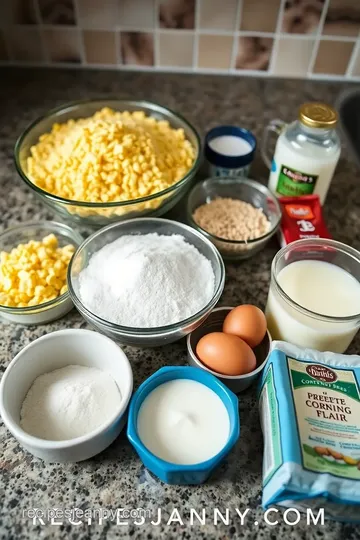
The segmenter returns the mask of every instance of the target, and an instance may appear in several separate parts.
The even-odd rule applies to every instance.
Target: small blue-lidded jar
[[[213,375],[198,368],[186,366],[173,366],[161,368],[141,384],[131,399],[128,418],[127,436],[143,463],[150,471],[164,482],[170,484],[200,484],[204,482],[230,451],[240,436],[240,426],[238,406],[238,397]],[[229,432],[227,440],[220,451],[205,461],[193,464],[175,464],[160,458],[149,450],[141,440],[138,430],[138,418],[140,409],[145,399],[162,384],[178,380],[188,379],[202,384],[213,392],[219,397],[226,409],[229,419]],[[217,427],[216,422],[211,417],[212,427],[216,432]],[[184,395],[183,400],[188,399]]]
[[[214,127],[206,134],[205,139],[204,155],[209,165],[209,172],[211,176],[231,176],[243,178],[248,176],[251,164],[254,158],[256,147],[256,138],[251,132],[243,128],[229,125]]]

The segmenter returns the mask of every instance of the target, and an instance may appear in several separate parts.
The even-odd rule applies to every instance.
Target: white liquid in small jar
[[[304,260],[294,262],[283,268],[277,275],[277,282],[285,293],[297,304],[315,313],[326,316],[341,317],[355,316],[360,313],[360,283],[350,274],[338,266],[327,262],[316,260]],[[330,351],[342,353],[347,349],[358,329],[358,322],[354,321],[338,322],[327,321],[312,317],[301,312],[280,297],[272,282],[270,288],[266,310],[269,331],[273,339],[280,339],[302,347],[313,348],[322,351]]]
[[[209,141],[209,147],[214,151],[225,156],[240,156],[248,154],[252,151],[252,147],[250,143],[246,140],[240,137],[232,135],[221,135]]]
[[[138,435],[145,446],[156,456],[168,462],[183,465],[188,465],[203,462],[213,457],[221,451],[227,443],[230,432],[230,419],[225,405],[216,393],[206,386],[196,381],[188,379],[176,379],[162,384],[153,390],[144,400],[138,413],[137,426]]]

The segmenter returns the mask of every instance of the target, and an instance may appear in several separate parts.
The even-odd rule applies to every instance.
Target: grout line
[[[245,31],[241,30],[232,31],[220,29],[202,29],[198,28],[196,30],[199,35],[208,35],[233,36],[268,37],[272,38],[276,37],[299,40],[313,40],[316,33],[306,34],[296,34],[280,32]],[[189,35],[193,33],[195,29],[163,28],[158,27],[158,31],[165,34],[167,33],[171,34],[175,32],[180,35]],[[325,41],[332,41],[355,42],[357,40],[356,36],[336,36],[322,35],[321,39]],[[116,26],[115,30],[134,32],[143,32],[150,33],[154,32],[154,27],[148,27],[141,28],[137,27],[126,27]],[[92,30],[110,31],[114,31],[114,29],[104,28],[92,28]]]
[[[348,63],[347,69],[345,73],[345,78],[348,79],[351,77],[358,55],[360,48],[360,40],[358,40],[353,48],[353,50],[350,59]]]
[[[84,42],[83,35],[83,31],[82,27],[81,27],[76,24],[76,26],[78,29],[78,40],[80,52],[81,63],[85,65],[87,64],[86,59],[85,47]],[[77,0],[73,0],[74,10],[76,23],[78,23],[79,19],[79,13],[78,4]]]
[[[194,71],[198,69],[199,49],[199,32],[200,10],[200,0],[195,0],[195,13],[194,28],[193,51],[193,55],[192,70]]]
[[[238,52],[239,42],[239,37],[237,33],[237,30],[240,26],[240,21],[242,10],[242,0],[238,0],[236,9],[235,20],[235,34],[234,32],[232,51],[230,65],[230,69],[235,69],[236,67],[236,61]]]
[[[102,28],[94,28],[94,30],[98,30],[99,29],[105,31],[105,30],[110,31],[119,31],[127,32],[148,33],[153,33],[155,30],[154,26],[148,27],[146,26],[142,27],[134,25],[128,25],[124,26],[120,25],[115,25],[114,27],[108,28],[110,27]]]
[[[115,31],[114,39],[115,43],[115,50],[116,68],[119,68],[119,66],[123,65],[122,53],[121,42],[121,33],[117,28],[113,31]],[[120,19],[118,10],[116,8],[116,15],[118,21]]]
[[[275,31],[275,33],[273,45],[270,59],[267,71],[269,75],[273,74],[274,66],[277,57],[281,33],[280,31],[281,29],[284,11],[285,5],[285,0],[281,0]]]
[[[83,30],[109,32],[114,32],[118,31],[127,32],[153,33],[157,30],[162,33],[171,33],[176,32],[177,34],[190,35],[195,31],[200,35],[240,36],[246,36],[295,39],[298,40],[311,40],[318,35],[318,28],[315,33],[305,34],[300,34],[280,32],[278,28],[273,32],[252,31],[238,30],[229,30],[213,28],[197,28],[193,29],[175,28],[162,28],[158,26],[145,27],[135,26],[128,26],[116,25],[112,28],[99,26],[83,27],[81,25],[45,24],[40,22],[36,25],[30,24],[11,24],[10,28],[14,27],[20,29],[33,29],[38,25],[47,30],[74,30],[78,29]],[[356,42],[358,36],[324,35],[323,33],[320,40],[329,41]],[[10,27],[2,27],[0,23],[0,29],[4,30]],[[279,10],[278,21],[280,17],[281,6]],[[324,9],[328,2],[325,0]],[[154,0],[157,4],[159,0]]]
[[[38,1],[39,0],[33,0],[33,4],[39,32],[40,36],[40,41],[43,58],[46,65],[50,64],[50,59],[46,45],[43,30],[43,26],[40,8]]]
[[[317,30],[317,32],[315,36],[315,40],[311,57],[310,58],[306,74],[306,76],[313,73],[313,68],[314,68],[320,44],[320,40],[324,23],[327,13],[330,0],[325,0],[325,1]]]
[[[116,31],[115,34],[115,38],[116,58],[117,66],[122,65],[123,65],[122,59],[121,40],[121,35],[120,31]]]
[[[172,28],[165,28],[158,26],[157,29],[160,33],[167,34],[172,34],[175,32],[176,34],[183,35],[188,35],[195,32],[195,27],[194,29]]]
[[[152,66],[126,65],[122,64],[120,67],[123,71],[140,72],[144,72],[151,73],[155,75],[158,73],[175,73],[193,75],[191,68],[185,67],[175,67],[163,66],[156,69]],[[71,69],[92,70],[98,69],[103,70],[114,71],[114,64],[89,64],[85,65],[77,63],[56,62],[56,63],[51,64],[50,68],[62,69],[69,68]],[[253,76],[255,75],[264,77],[268,74],[262,71],[250,70],[223,70],[207,68],[198,68],[198,74],[204,75],[209,74],[224,76],[231,74],[244,74],[248,76]],[[11,65],[7,62],[0,62],[0,66],[4,66],[11,67],[15,66],[41,68],[49,68],[49,66],[42,64],[32,62],[16,61]]]
[[[273,38],[275,37],[275,32],[266,32],[252,31],[248,31],[240,30],[235,33],[237,37],[245,36],[254,37]]]
[[[332,41],[351,42],[355,42],[357,38],[346,36],[325,36],[321,34],[321,32],[319,36],[317,30],[315,33],[303,34],[292,34],[280,33],[279,35],[281,38],[301,40],[312,40],[317,39],[317,37],[323,41]]]
[[[142,27],[134,25],[132,26],[114,25],[113,27],[101,26],[82,26],[79,24],[72,25],[56,24],[51,24],[43,23],[42,25],[44,29],[54,30],[55,29],[62,29],[66,30],[80,28],[83,30],[100,31],[114,31],[118,30],[126,32],[135,32],[150,33],[157,29],[165,33],[170,33],[175,32],[179,34],[189,34],[196,29],[174,28],[164,28],[159,26],[158,24],[154,26]],[[230,30],[214,28],[205,28],[207,29],[196,28],[199,34],[216,34],[232,36],[238,30]],[[8,26],[24,29],[32,29],[37,25],[31,24],[12,24]],[[267,35],[270,33],[246,31],[249,34],[262,34]],[[155,0],[156,4],[158,4],[160,0]],[[0,24],[0,28],[8,28],[4,27]],[[352,39],[348,37],[344,39]],[[356,37],[353,38],[355,41]]]
[[[196,31],[200,35],[205,35],[209,34],[216,35],[232,36],[238,32],[234,30],[230,31],[231,30],[219,29],[200,29],[196,23],[197,17],[196,13],[198,11],[195,9],[195,29],[173,28],[159,28],[160,33],[171,33],[175,32],[178,34],[188,35]],[[254,33],[250,32],[252,34]]]
[[[238,32],[236,31],[232,31],[223,29],[209,28],[203,29],[205,28],[198,28],[197,32],[198,30],[199,35],[212,35],[233,36]]]
[[[253,77],[256,76],[265,77],[267,74],[267,72],[263,70],[227,69],[200,68],[199,68],[198,67],[197,74],[204,74],[227,75],[235,75],[240,76],[244,75]]]
[[[40,10],[38,4],[35,0],[35,6],[37,6],[39,10],[39,20],[38,25],[40,25],[45,29],[53,30],[56,29],[62,29],[66,30],[71,29],[75,29],[80,27],[80,25],[76,24],[72,25],[58,24],[51,24],[43,23],[40,16]],[[13,27],[22,28],[34,28],[34,24],[12,24],[11,26]],[[93,28],[94,30],[97,28]]]
[[[12,65],[15,61],[15,60],[11,44],[7,37],[6,33],[4,29],[2,29],[3,36],[4,40],[5,48],[8,58],[8,60],[6,61],[4,61],[4,65]]]
[[[155,0],[154,5],[153,23],[154,33],[153,39],[154,47],[154,66],[159,68],[160,64],[160,45],[159,22],[159,0]]]
[[[200,20],[200,13],[202,10],[202,2],[207,1],[205,0],[194,0],[194,30],[200,34],[202,30]]]
[[[88,64],[86,65],[74,63],[60,63],[62,62],[52,63],[50,66],[43,63],[16,61],[10,63],[6,61],[0,61],[0,67],[17,67],[47,69],[70,69],[93,70],[114,71],[115,64]],[[166,73],[192,75],[193,71],[189,68],[173,67],[165,66],[155,69],[151,66],[125,65],[121,64],[119,67],[120,71],[153,73],[154,75],[158,73]],[[216,75],[221,76],[232,75],[248,77],[270,78],[267,71],[247,70],[238,70],[234,69],[228,70],[220,70],[204,68],[198,68],[197,74],[202,75]],[[330,82],[345,82],[344,75],[311,74],[305,79],[304,77],[275,75],[272,78],[280,79],[301,80],[308,80]],[[347,82],[360,83],[360,76],[354,76],[346,80]]]
[[[54,30],[58,29],[71,30],[78,28],[83,30],[98,31],[114,31],[119,30],[121,31],[150,33],[157,29],[164,33],[170,33],[175,32],[179,34],[189,34],[196,30],[200,34],[206,34],[232,36],[235,34],[240,34],[253,36],[272,37],[276,32],[249,31],[241,30],[235,28],[235,30],[230,30],[215,28],[200,28],[198,27],[193,29],[177,28],[165,28],[158,26],[141,27],[136,25],[130,26],[114,25],[113,27],[101,26],[82,26],[79,24],[71,25],[41,23],[42,27],[45,29]],[[356,41],[356,36],[324,36],[324,39],[332,40],[351,41]],[[299,39],[308,39],[310,34],[287,34],[278,32],[280,35],[290,37],[295,37]],[[13,24],[9,26],[24,29],[32,29],[37,25],[31,24]]]
[[[331,41],[350,42],[356,42],[356,36],[341,36],[333,35],[335,36],[321,34],[319,37],[319,41],[321,38],[321,41]]]
[[[312,73],[307,76],[305,80],[310,80],[328,82],[359,82],[360,80],[360,76],[355,76],[347,79],[346,80],[344,75],[324,74]]]
[[[33,8],[35,13],[36,23],[38,26],[42,25],[42,20],[41,13],[39,5],[38,0],[32,0]],[[28,26],[35,26],[33,25],[25,25]],[[25,26],[23,25],[18,25],[21,26]]]

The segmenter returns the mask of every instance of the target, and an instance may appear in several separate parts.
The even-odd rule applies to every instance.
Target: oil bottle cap
[[[301,106],[299,112],[299,120],[305,125],[312,128],[333,128],[336,126],[338,119],[338,114],[334,108],[326,104],[319,102],[309,102],[311,103],[306,103]]]

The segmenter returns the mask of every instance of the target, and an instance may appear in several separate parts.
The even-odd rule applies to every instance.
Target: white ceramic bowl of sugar
[[[51,333],[35,340],[20,351],[11,362],[3,375],[0,386],[0,414],[5,425],[23,448],[35,456],[50,462],[75,462],[87,459],[99,453],[109,446],[120,433],[125,424],[127,416],[127,407],[133,390],[133,377],[130,363],[121,348],[110,339],[96,332],[80,329],[68,329]],[[42,439],[31,435],[22,429],[20,422],[20,413],[23,402],[28,391],[38,376],[69,365],[78,365],[95,368],[107,372],[115,382],[121,394],[120,404],[116,406],[110,419],[98,428],[83,436],[67,440],[55,441]]]

